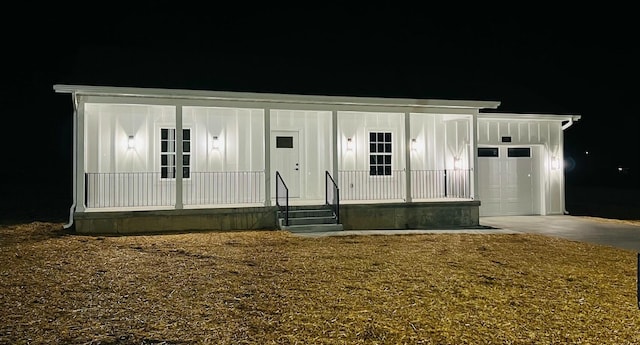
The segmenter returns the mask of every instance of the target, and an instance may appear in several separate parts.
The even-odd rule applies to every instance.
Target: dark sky
[[[100,4],[74,3],[39,5],[20,4],[5,15],[14,21],[3,21],[5,70],[3,87],[4,133],[10,148],[2,170],[5,191],[24,187],[26,191],[41,190],[66,198],[70,191],[72,105],[69,95],[54,94],[52,87],[56,83],[122,86],[181,88],[227,91],[266,92],[387,97],[495,100],[503,102],[498,111],[511,112],[579,114],[583,118],[566,132],[565,143],[568,158],[576,164],[568,174],[568,183],[599,184],[629,183],[638,187],[640,165],[639,120],[637,112],[634,81],[638,80],[636,22],[631,8],[567,8],[563,14],[556,7],[468,8],[464,3],[447,8],[430,5],[382,7],[319,6],[257,8],[250,3],[221,7],[142,1],[124,5],[108,2]],[[618,166],[628,168],[630,172],[619,181]]]

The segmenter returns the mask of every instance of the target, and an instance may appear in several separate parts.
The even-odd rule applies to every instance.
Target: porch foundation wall
[[[346,204],[340,205],[340,218],[345,230],[421,229],[447,229],[479,227],[479,211],[480,201],[456,201],[454,202],[424,202],[402,203],[362,204]]]
[[[82,234],[134,234],[171,232],[210,231],[275,230],[277,225],[276,206],[272,207],[223,208],[215,209],[179,210],[105,212],[96,212],[76,213],[74,217],[75,231]]]
[[[172,210],[139,211],[97,212],[76,212],[74,218],[75,232],[82,234],[144,234],[173,232],[210,231],[277,230],[277,206],[262,207]],[[427,202],[364,204],[340,204],[340,219],[345,230],[418,229],[447,229],[479,227],[479,201],[456,201],[452,202]]]

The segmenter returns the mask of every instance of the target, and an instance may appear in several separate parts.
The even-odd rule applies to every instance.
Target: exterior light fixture
[[[347,151],[352,151],[353,149],[353,143],[352,138],[348,138],[347,141]]]
[[[220,145],[219,141],[218,136],[213,136],[212,139],[212,149],[217,150],[219,149],[219,145]]]
[[[551,164],[551,169],[553,170],[557,170],[559,167],[559,163],[557,158],[556,157],[552,157]]]
[[[132,135],[128,137],[128,149],[135,149],[135,140],[134,135],[133,137]]]
[[[415,138],[413,139],[411,139],[411,145],[410,147],[412,151],[416,151],[417,149],[417,142]]]

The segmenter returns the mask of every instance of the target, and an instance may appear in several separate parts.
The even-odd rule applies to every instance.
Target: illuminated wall
[[[534,148],[534,152],[539,152],[539,159],[535,160],[532,171],[536,178],[534,182],[540,184],[535,186],[540,192],[534,195],[534,207],[539,210],[539,214],[562,214],[564,210],[564,204],[563,133],[561,121],[502,119],[478,119],[477,135],[478,146],[528,146]],[[510,137],[511,142],[507,143],[502,142],[502,137]]]
[[[277,110],[273,108],[270,112],[270,131],[290,131],[297,132],[299,137],[300,173],[300,195],[301,199],[324,200],[325,196],[325,171],[332,171],[332,153],[333,149],[332,138],[332,111]],[[272,197],[275,197],[275,179],[272,179]],[[271,177],[275,175],[274,164],[272,163]],[[271,158],[273,163],[275,154],[272,146]]]
[[[259,109],[224,108],[214,107],[183,107],[183,128],[190,128],[192,132],[192,143],[194,158],[192,165],[194,172],[219,171],[264,171],[264,111]]]
[[[415,139],[415,144],[412,144],[411,163],[412,170],[422,170],[469,169],[470,165],[471,137],[472,115],[458,115],[424,114],[412,113],[410,117],[411,125],[411,139]]]
[[[391,201],[406,200],[405,176],[406,178],[405,149],[404,113],[369,112],[345,111],[338,113],[337,139],[338,145],[338,166],[339,172],[338,181],[341,192],[341,198],[345,200],[370,200]],[[377,134],[391,133],[391,152],[390,163],[388,175],[371,175],[372,163],[372,153],[370,145],[380,145],[371,143],[370,136],[372,132]]]
[[[115,172],[150,172],[159,170],[159,148],[152,143],[159,142],[159,134],[155,129],[162,123],[175,128],[175,107],[154,105],[100,104],[93,103],[85,105],[85,164],[87,172],[98,172],[102,173]],[[133,136],[131,146],[129,140],[129,136]]]

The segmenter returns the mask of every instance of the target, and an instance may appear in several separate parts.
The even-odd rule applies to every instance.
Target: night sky
[[[88,7],[87,3],[39,5],[36,10],[20,4],[5,15],[15,20],[2,22],[5,66],[2,85],[3,133],[6,145],[1,172],[0,220],[19,219],[65,219],[71,202],[72,105],[70,95],[54,93],[53,84],[66,84],[199,89],[203,90],[413,98],[435,98],[502,101],[497,111],[583,115],[565,134],[565,146],[568,198],[576,191],[604,187],[621,191],[640,190],[640,122],[635,101],[638,80],[636,22],[631,9],[582,8],[559,13],[557,8],[496,8],[472,9],[428,7],[358,8],[320,6],[305,8],[256,8],[250,2],[234,7],[174,7],[151,1],[121,6],[109,2],[109,7]]]

